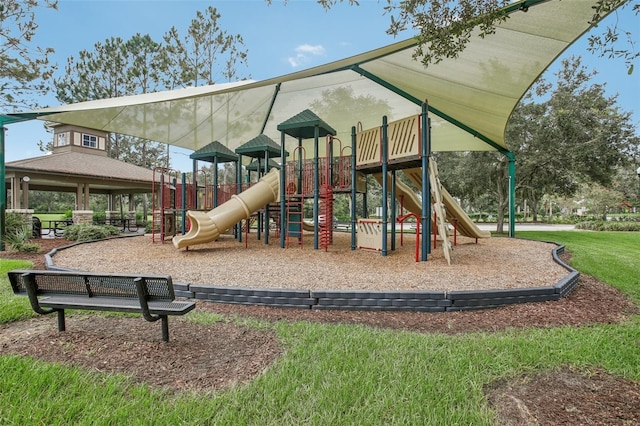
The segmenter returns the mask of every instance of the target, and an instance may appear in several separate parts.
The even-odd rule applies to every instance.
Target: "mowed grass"
[[[189,425],[214,424],[289,425],[293,424],[388,425],[399,424],[444,425],[496,425],[496,416],[487,403],[483,388],[496,380],[542,371],[558,366],[567,366],[586,371],[599,368],[634,381],[640,381],[640,318],[636,317],[624,324],[583,327],[535,328],[494,333],[472,333],[455,336],[379,330],[362,326],[278,322],[254,324],[260,327],[274,327],[286,352],[267,370],[249,384],[211,393],[173,395],[136,384],[121,376],[97,373],[14,356],[0,356],[0,424],[120,424]],[[605,256],[616,257],[614,253],[637,245],[638,238],[605,234],[595,238],[589,232],[531,233],[527,236],[564,243],[589,272],[576,265],[583,273],[601,273],[610,278],[623,277],[623,283],[606,281],[632,292],[633,285],[625,280],[638,272],[636,263],[617,260],[614,265],[625,272],[608,276],[609,262],[589,261],[588,251],[593,249]],[[198,322],[219,321],[219,317],[193,313]],[[8,286],[3,272],[0,285]]]
[[[621,290],[636,303],[640,304],[640,232],[584,232],[572,231],[540,232],[518,232],[516,237],[557,242],[565,245],[573,256],[570,263],[575,268],[581,272],[592,276]]]
[[[14,269],[30,269],[33,265],[30,261],[16,260],[0,259],[0,324],[10,322],[35,316],[37,314],[31,310],[29,302],[27,298],[14,295],[7,277],[7,272]]]

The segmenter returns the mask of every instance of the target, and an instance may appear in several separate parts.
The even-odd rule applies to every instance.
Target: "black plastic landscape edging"
[[[579,272],[562,261],[558,256],[564,252],[564,245],[546,241],[557,246],[552,251],[552,257],[555,262],[567,270],[568,274],[554,285],[541,287],[485,290],[457,291],[442,292],[438,291],[375,291],[341,290],[293,290],[283,289],[232,287],[174,282],[174,290],[177,297],[207,301],[217,303],[223,303],[305,309],[336,310],[441,312],[484,309],[520,303],[558,300],[570,292],[578,282]],[[77,245],[96,241],[86,241],[72,244],[54,249],[45,256],[46,268],[52,270],[72,271],[72,269],[56,267],[52,258],[57,252]],[[137,236],[131,235],[122,238]]]

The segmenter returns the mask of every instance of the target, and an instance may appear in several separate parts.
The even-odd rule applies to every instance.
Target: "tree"
[[[624,60],[628,70],[628,74],[631,75],[634,69],[634,62],[640,57],[640,53],[635,45],[631,29],[624,29],[619,27],[617,22],[606,28],[603,33],[589,36],[589,51],[597,54],[602,57],[607,57],[611,59],[620,58]],[[619,2],[602,0],[598,2],[597,11],[594,17],[594,22],[597,22],[598,16],[608,11]],[[619,43],[622,34],[624,37],[626,45],[630,47],[627,49],[616,47]],[[640,3],[635,3],[632,7],[633,14],[640,15]],[[628,1],[624,7],[631,5],[631,1]]]
[[[164,39],[171,65],[175,71],[169,74],[174,80],[168,83],[169,86],[193,86],[210,85],[222,81],[227,82],[234,78],[238,80],[244,78],[239,71],[239,67],[246,64],[248,55],[247,51],[243,50],[244,42],[240,35],[230,35],[219,26],[220,15],[215,7],[209,6],[204,13],[198,11],[195,19],[191,23],[184,38],[180,37],[174,26],[165,34]]]
[[[137,34],[125,42],[121,37],[111,37],[103,43],[96,43],[92,52],[85,50],[79,52],[77,62],[74,57],[68,58],[64,76],[55,80],[57,98],[63,103],[71,103],[131,95],[139,93],[145,93],[161,88],[160,76],[164,69],[165,58],[159,44],[152,41],[148,35]],[[146,167],[152,167],[165,163],[164,150],[160,144],[143,139],[116,134],[110,134],[110,157]],[[135,120],[140,118],[134,117],[123,117],[123,119]]]
[[[243,39],[240,34],[232,35],[222,29],[219,23],[221,16],[214,7],[209,6],[204,13],[199,11],[189,26],[185,37],[181,37],[174,26],[163,36],[168,59],[169,70],[165,84],[168,88],[209,85],[221,82],[227,82],[251,77],[246,75],[239,69],[247,67],[248,52],[244,47]],[[233,121],[230,115],[233,108],[233,95],[222,95],[229,97],[225,112],[227,123],[233,123],[229,128],[229,136],[233,137],[236,132],[241,132],[243,127],[251,124],[247,122]]]
[[[509,148],[515,153],[518,160],[516,187],[522,197],[532,206],[535,220],[540,200],[546,195],[561,197],[573,196],[584,183],[599,185],[608,188],[612,187],[618,168],[626,165],[637,148],[639,142],[630,112],[621,112],[616,104],[616,96],[606,97],[604,85],[589,83],[596,72],[586,70],[578,56],[563,60],[561,68],[556,75],[558,81],[554,85],[541,80],[515,110],[508,125],[506,135]],[[533,93],[549,99],[539,103],[533,98]]]
[[[589,185],[584,187],[584,197],[586,201],[586,206],[592,214],[597,215],[605,222],[607,219],[607,214],[613,212],[623,200],[623,194],[617,191],[598,185]]]
[[[516,189],[519,199],[526,200],[536,214],[541,201],[546,196],[572,196],[583,184],[600,185],[609,189],[615,184],[619,168],[624,168],[639,151],[640,143],[630,112],[621,111],[616,103],[616,96],[606,97],[603,85],[590,83],[595,72],[586,70],[582,65],[579,56],[563,61],[555,85],[540,79],[514,111],[509,121],[505,135],[508,148],[517,158]],[[467,153],[439,154],[440,175],[452,194],[473,203],[481,199],[489,191],[498,211],[498,232],[502,232],[502,222],[507,206],[508,184],[507,162],[504,156],[498,153]]]
[[[38,28],[35,16],[36,8],[49,8],[57,10],[57,0],[4,0],[0,5],[0,108],[10,110],[33,108],[37,106],[36,98],[46,93],[47,87],[46,81],[53,74],[55,67],[49,64],[49,55],[55,51],[51,48],[44,48],[32,45],[33,38]]]

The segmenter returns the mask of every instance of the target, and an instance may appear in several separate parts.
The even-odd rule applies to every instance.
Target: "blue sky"
[[[231,34],[242,34],[248,53],[248,72],[253,79],[260,80],[285,74],[340,59],[380,47],[410,37],[408,33],[396,38],[385,34],[390,18],[383,14],[384,0],[360,0],[358,7],[340,4],[325,12],[314,0],[290,0],[286,6],[280,1],[274,0],[270,7],[265,0],[226,0],[222,1],[170,0],[60,0],[58,11],[38,11],[36,17],[39,28],[36,41],[41,46],[53,47],[56,51],[53,60],[59,64],[59,74],[63,71],[67,58],[83,50],[92,50],[95,43],[118,36],[126,40],[136,33],[148,34],[157,42],[174,25],[182,37],[197,11],[205,11],[210,4],[221,14],[220,26]],[[606,84],[608,95],[618,94],[619,105],[625,110],[634,112],[634,123],[640,128],[640,64],[632,75],[628,77],[624,61],[599,58],[587,52],[586,35],[562,56],[575,54],[583,56],[583,63],[600,74],[593,81]],[[38,140],[49,141],[52,136],[44,130],[40,121],[9,125],[6,134],[6,162],[42,155],[37,146]],[[621,29],[634,32],[636,47],[640,46],[640,17],[633,15],[628,6],[622,15],[610,16],[601,27],[618,18]],[[172,165],[179,170],[192,170],[188,152],[171,147]],[[42,99],[42,105],[58,105],[54,97]],[[553,73],[559,66],[552,66],[548,73]],[[551,74],[544,74],[551,80]]]

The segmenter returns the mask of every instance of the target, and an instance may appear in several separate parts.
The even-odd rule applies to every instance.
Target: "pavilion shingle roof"
[[[81,175],[116,180],[121,180],[147,182],[149,183],[153,181],[153,174],[152,170],[117,160],[109,157],[72,151],[67,151],[5,163],[8,168],[12,167],[44,172],[68,174],[73,175]]]

